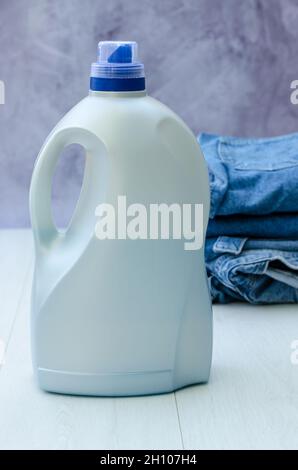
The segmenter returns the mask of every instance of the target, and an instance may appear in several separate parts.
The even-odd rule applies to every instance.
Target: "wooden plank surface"
[[[298,448],[298,366],[291,362],[293,340],[298,339],[298,305],[252,306],[244,304],[214,306],[214,352],[212,373],[209,385],[191,387],[180,391],[176,394],[184,445],[190,449],[253,449],[262,448],[277,449]]]
[[[11,334],[14,320],[24,285],[25,279],[28,272],[30,262],[33,256],[32,245],[32,239],[30,231],[26,230],[0,230],[0,368],[5,358],[5,354]]]

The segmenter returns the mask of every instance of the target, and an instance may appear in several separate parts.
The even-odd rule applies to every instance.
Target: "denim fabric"
[[[197,138],[208,164],[211,194],[210,218],[214,218],[217,215],[248,214],[258,215],[269,214],[276,212],[298,212],[298,133],[273,138],[257,139],[243,139],[231,137],[223,137],[203,133]]]
[[[212,298],[213,302],[225,303],[237,300],[247,301],[253,304],[292,303],[298,302],[298,240],[272,240],[250,239],[238,237],[230,237],[223,236],[206,240],[205,253],[206,264]]]
[[[213,219],[209,219],[207,234],[208,237],[226,236],[235,236],[248,237],[265,238],[298,239],[298,213],[280,213],[276,214],[273,214],[261,216],[242,215],[226,216],[218,216]]]

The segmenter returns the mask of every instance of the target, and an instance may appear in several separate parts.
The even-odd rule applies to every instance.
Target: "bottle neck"
[[[101,97],[112,98],[121,98],[119,97],[126,98],[132,98],[143,97],[147,95],[147,94],[146,90],[138,91],[129,91],[125,92],[121,91],[122,92],[104,91],[99,91],[89,90],[89,96]]]

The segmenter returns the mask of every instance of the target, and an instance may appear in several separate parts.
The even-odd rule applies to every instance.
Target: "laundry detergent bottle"
[[[164,105],[146,94],[144,68],[139,61],[136,42],[100,42],[98,49],[98,61],[92,64],[89,95],[66,114],[49,135],[41,150],[35,165],[30,190],[30,210],[35,246],[35,268],[33,284],[31,321],[33,366],[39,386],[46,391],[82,395],[117,396],[150,394],[168,392],[192,384],[209,381],[212,350],[212,312],[204,260],[204,241],[209,211],[209,189],[207,168],[195,137],[181,119]],[[74,143],[79,144],[85,149],[85,169],[81,191],[71,222],[66,230],[57,229],[53,221],[51,203],[52,179],[57,162],[64,147]],[[198,220],[200,214],[200,223],[193,228],[189,222]]]

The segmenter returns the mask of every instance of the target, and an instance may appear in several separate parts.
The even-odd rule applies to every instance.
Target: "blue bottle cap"
[[[138,61],[138,46],[136,42],[130,41],[104,41],[98,43],[98,57],[97,62],[93,63],[91,67],[90,85],[90,89],[96,91],[136,91],[145,90],[145,84],[144,65]]]

